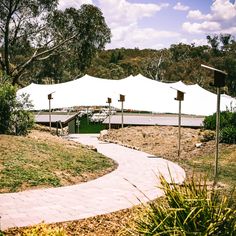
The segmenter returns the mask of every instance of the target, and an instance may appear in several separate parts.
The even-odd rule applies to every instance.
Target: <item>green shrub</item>
[[[26,135],[28,131],[28,130],[32,128],[34,123],[34,118],[32,114],[30,113],[28,109],[32,106],[28,96],[26,95],[21,95],[23,96],[17,98],[16,95],[16,88],[10,84],[8,83],[4,83],[0,85],[0,134],[5,134]]]
[[[220,127],[222,128],[227,127],[232,125],[232,122],[236,122],[232,120],[235,118],[235,113],[228,111],[224,111],[220,113]],[[203,123],[205,129],[214,130],[216,129],[216,113],[213,113],[215,114],[205,117]]]
[[[236,113],[235,111],[232,115],[231,120],[231,125],[234,127],[236,127]]]
[[[231,144],[235,144],[236,142],[236,112],[224,111],[220,113],[220,141],[223,143]],[[216,129],[216,114],[213,114],[213,115],[206,117],[203,122],[204,126],[205,129],[214,130]]]
[[[230,204],[230,200],[225,196],[220,195],[219,191],[216,191],[213,187],[209,188],[206,183],[206,181],[195,184],[194,180],[187,182],[180,186],[176,184],[169,184],[162,176],[161,182],[165,195],[165,202],[153,202],[149,204],[142,216],[136,222],[134,227],[129,232],[134,235],[145,235],[149,236],[154,235],[166,235],[164,236],[174,235],[178,236],[193,235],[205,236],[210,235],[236,235],[236,211]]]
[[[220,142],[230,144],[236,144],[236,125],[235,127],[231,126],[227,127],[226,127],[221,130],[220,135]]]
[[[5,134],[9,132],[9,129],[11,121],[12,109],[15,107],[16,103],[15,97],[16,91],[15,87],[7,83],[3,83],[5,84],[0,85],[0,133]]]

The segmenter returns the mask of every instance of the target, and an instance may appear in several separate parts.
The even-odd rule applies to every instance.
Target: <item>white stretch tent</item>
[[[107,97],[112,97],[112,106],[116,108],[120,108],[119,95],[121,94],[125,95],[124,109],[128,109],[142,111],[148,111],[158,113],[178,113],[178,102],[174,99],[176,96],[176,89],[177,89],[185,93],[184,101],[182,103],[182,114],[201,115],[203,116],[213,114],[216,110],[216,95],[204,89],[197,85],[186,85],[182,82],[170,83],[163,83],[149,79],[139,74],[136,76],[132,76],[119,80],[114,80],[102,79],[86,75],[81,78],[65,83],[50,85],[39,85],[33,83],[26,87],[18,90],[17,95],[19,96],[24,93],[29,94],[31,102],[34,106],[33,110],[47,110],[49,106],[48,98],[48,94],[53,93],[53,99],[51,102],[52,109],[79,106],[106,106]],[[232,107],[236,107],[236,99],[226,95],[222,95],[221,100],[221,110],[225,110]]]

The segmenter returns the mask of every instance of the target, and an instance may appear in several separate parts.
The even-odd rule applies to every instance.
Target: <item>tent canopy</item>
[[[158,113],[178,113],[178,103],[175,99],[177,89],[185,93],[184,100],[182,103],[182,113],[194,115],[212,115],[216,110],[216,94],[210,92],[202,88],[198,85],[186,85],[181,81],[174,83],[164,83],[149,79],[139,74],[136,76],[132,76],[119,80],[111,80],[98,78],[87,75],[73,81],[59,84],[47,85],[41,85],[33,83],[26,87],[19,90],[18,89],[17,96],[24,94],[29,94],[30,99],[34,105],[33,110],[47,110],[49,106],[48,98],[48,94],[52,93],[53,100],[51,102],[52,109],[79,106],[107,106],[106,102],[108,97],[112,98],[112,106],[119,109],[121,106],[119,99],[120,94],[125,95],[124,109],[128,109],[140,111],[148,111]],[[229,96],[223,95],[221,98],[221,110],[225,110],[231,107],[236,107],[236,99]]]

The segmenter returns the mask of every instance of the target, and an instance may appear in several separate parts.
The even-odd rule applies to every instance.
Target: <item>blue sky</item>
[[[235,0],[154,0],[59,0],[59,8],[63,10],[67,7],[72,7],[79,8],[81,4],[93,4],[100,8],[103,13],[107,23],[112,32],[112,36],[111,43],[105,48],[119,48],[123,47],[128,48],[150,48],[154,49],[167,48],[172,44],[185,43],[199,45],[206,44],[206,36],[209,35],[224,33],[229,33],[236,36],[236,5]]]

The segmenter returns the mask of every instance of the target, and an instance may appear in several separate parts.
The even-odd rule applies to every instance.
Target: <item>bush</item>
[[[235,118],[235,113],[228,111],[224,111],[220,113],[220,127],[222,128],[226,127],[231,126],[231,125],[233,121],[234,116]],[[203,123],[205,129],[214,130],[216,129],[216,113],[213,113],[215,114],[205,117]]]
[[[0,133],[4,134],[8,133],[11,121],[12,109],[14,106],[15,108],[15,97],[16,91],[15,87],[14,87],[9,84],[5,83],[5,84],[0,85]]]
[[[185,235],[236,235],[236,211],[230,204],[230,200],[225,196],[220,195],[220,192],[215,190],[212,186],[210,190],[205,181],[195,184],[194,180],[187,182],[180,186],[176,184],[169,184],[162,176],[161,182],[165,195],[165,202],[151,202],[146,209],[146,212],[142,214],[142,217],[137,220],[135,226],[130,230],[131,234],[138,235],[163,235],[167,236],[172,235],[180,236]]]
[[[16,94],[16,88],[10,84],[9,83],[5,83],[0,85],[0,134],[5,134],[26,135],[28,131],[28,130],[32,128],[34,123],[34,118],[32,114],[27,110],[32,106],[27,95],[23,95],[17,99]]]
[[[220,142],[230,144],[235,144],[236,142],[236,112],[224,111],[220,113]],[[205,129],[214,130],[216,129],[216,114],[214,114],[205,118],[203,123]]]
[[[221,130],[220,135],[220,142],[230,144],[236,144],[236,127],[230,126],[228,127],[226,127]]]

